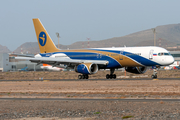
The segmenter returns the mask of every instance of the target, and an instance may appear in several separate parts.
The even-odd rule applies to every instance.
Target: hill
[[[95,41],[90,41],[90,47],[94,48],[103,47],[110,47],[114,46],[115,47],[121,47],[125,45],[128,46],[153,46],[154,42],[154,37],[152,29],[147,29],[149,30],[145,30],[131,34],[125,36],[119,37],[115,37],[110,39]],[[180,44],[180,24],[172,24],[168,25],[156,26],[156,44],[158,47],[161,43],[160,47],[161,46],[165,48],[170,47],[177,46],[177,44]],[[39,51],[39,50],[37,42],[27,42],[29,43],[25,43],[22,45],[15,50],[15,52],[20,53],[21,51],[21,46],[25,54],[27,50],[29,54],[30,53],[38,53]],[[77,49],[82,48],[82,44],[84,44],[84,47],[87,48],[87,41],[78,41],[80,42],[76,42],[70,45],[60,45],[60,48],[63,49]]]
[[[33,54],[39,53],[39,47],[37,42],[27,42],[25,43],[20,46],[15,50],[14,49],[14,53],[21,53],[22,52],[24,54],[28,54],[26,53]]]
[[[0,53],[10,53],[11,51],[5,46],[0,45]]]

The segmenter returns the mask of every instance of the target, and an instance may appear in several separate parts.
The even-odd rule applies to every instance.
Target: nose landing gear
[[[153,68],[153,73],[151,77],[152,79],[156,79],[157,77],[157,75],[158,67],[154,67],[156,68]]]

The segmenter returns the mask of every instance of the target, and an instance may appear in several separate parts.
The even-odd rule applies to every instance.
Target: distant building
[[[0,53],[0,71],[2,72],[13,71],[17,71],[22,69],[26,67],[27,68],[26,70],[30,71],[43,70],[39,67],[42,65],[37,65],[37,63],[33,63],[27,60],[16,60],[15,57],[17,56],[13,56],[6,53]]]
[[[174,57],[175,61],[180,61],[180,51],[170,51],[171,55]]]
[[[5,71],[9,71],[11,68],[11,64],[9,62],[9,54],[5,53],[0,53],[0,70],[1,72]]]

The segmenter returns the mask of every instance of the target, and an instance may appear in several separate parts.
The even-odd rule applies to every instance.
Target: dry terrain
[[[57,72],[49,71],[36,71],[38,72],[31,71],[25,72],[27,71],[23,71],[19,72],[0,72],[0,80],[29,80],[46,79],[78,79],[78,76],[80,74],[73,71],[61,71]],[[133,74],[131,73],[118,70],[116,70],[115,73],[116,74],[118,79],[121,78],[151,78],[151,76],[153,72],[152,70],[146,70],[148,71],[144,74]],[[159,70],[158,73],[158,78],[180,78],[180,70]],[[102,71],[98,71],[96,74],[90,75],[89,79],[105,79],[106,74],[110,74],[110,71],[108,70],[104,70]]]
[[[64,98],[73,99],[77,98],[81,99],[105,99],[99,101],[85,100],[75,100],[77,101],[66,100],[60,101],[56,100],[52,101],[40,100],[4,100],[0,99],[0,119],[10,119],[33,120],[75,120],[99,120],[106,119],[110,120],[131,119],[145,119],[143,120],[152,119],[160,119],[165,120],[180,119],[180,102],[176,102],[154,101],[134,102],[114,100],[107,101],[106,99],[146,99],[180,99],[180,80],[146,80],[146,78],[150,76],[152,72],[151,70],[148,70],[146,74],[141,76],[132,74],[126,73],[126,77],[129,76],[130,78],[137,77],[146,77],[142,80],[128,80],[124,78],[125,73],[120,71],[116,71],[117,76],[122,79],[114,80],[97,80],[79,81],[75,80],[69,81],[50,81],[50,79],[70,79],[77,78],[77,74],[73,72],[28,72],[10,72],[0,73],[1,79],[6,80],[0,82],[0,98]],[[172,71],[158,71],[158,76],[162,78],[166,77],[171,78],[179,78],[179,70],[174,70]],[[93,79],[104,78],[104,74],[110,73],[108,71],[101,71],[97,74],[93,75],[89,78]],[[7,80],[19,79],[23,80],[30,79],[38,79],[43,77],[43,81],[9,81]]]

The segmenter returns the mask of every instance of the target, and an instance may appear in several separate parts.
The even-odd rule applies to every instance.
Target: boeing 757
[[[78,76],[79,79],[88,79],[89,75],[97,73],[100,69],[110,69],[110,74],[107,74],[106,77],[108,79],[116,79],[116,74],[114,74],[115,70],[119,68],[125,68],[126,71],[129,72],[137,74],[142,74],[146,72],[148,66],[155,66],[157,67],[162,66],[166,66],[171,64],[174,62],[174,58],[172,56],[166,49],[159,47],[154,46],[140,47],[125,47],[103,48],[92,48],[82,49],[62,50],[58,49],[53,42],[42,24],[39,19],[33,19],[34,26],[40,51],[41,52],[33,57],[16,57],[16,59],[25,59],[40,64],[47,64],[58,67],[62,67],[62,65],[66,68],[73,68],[77,73],[81,73]],[[152,78],[157,78],[157,73],[155,70],[152,75]]]

